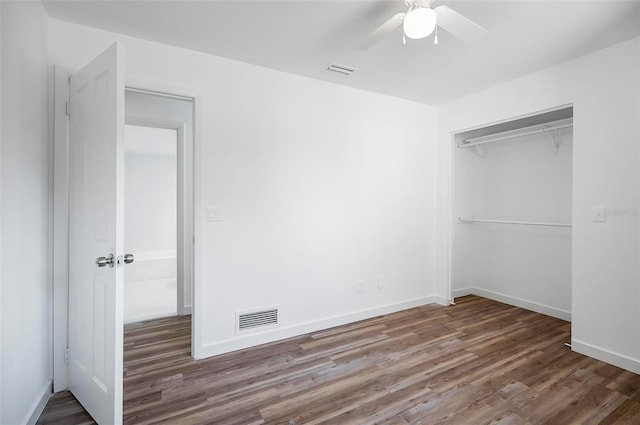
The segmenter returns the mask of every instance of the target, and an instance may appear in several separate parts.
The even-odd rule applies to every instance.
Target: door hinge
[[[64,360],[65,364],[68,364],[69,362],[69,349],[67,346],[64,351]]]
[[[70,118],[70,103],[67,99],[67,101],[65,101],[65,110],[66,116],[69,116]]]

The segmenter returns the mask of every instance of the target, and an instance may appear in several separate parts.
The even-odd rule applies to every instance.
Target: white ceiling
[[[488,29],[488,35],[474,45],[466,45],[443,30],[439,34],[439,45],[434,47],[432,37],[402,44],[400,28],[367,51],[360,51],[355,47],[374,29],[395,13],[405,11],[404,0],[367,0],[335,1],[305,0],[274,1],[270,0],[192,1],[44,0],[45,7],[54,18],[238,60],[309,77],[436,105],[616,43],[640,35],[640,0],[476,1],[436,0],[436,4],[446,4]],[[348,77],[336,76],[324,71],[331,62],[354,66],[360,70]]]

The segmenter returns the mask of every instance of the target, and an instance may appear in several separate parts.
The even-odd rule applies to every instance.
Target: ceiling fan
[[[432,6],[436,0],[405,0],[408,10],[402,13],[397,13],[390,18],[377,28],[361,46],[364,51],[401,25],[403,26],[403,43],[406,43],[406,38],[417,39],[425,38],[435,31],[434,44],[438,44],[437,32],[440,27],[465,42],[472,43],[478,41],[488,31],[473,21],[445,5],[441,5],[434,8]]]

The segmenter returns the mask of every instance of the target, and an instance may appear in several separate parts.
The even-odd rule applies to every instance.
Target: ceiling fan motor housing
[[[425,38],[433,32],[436,26],[437,16],[436,12],[430,7],[431,2],[428,0],[407,0],[407,3],[410,3],[408,12],[404,15],[403,26],[404,34],[411,39],[418,39]]]
[[[434,8],[432,7],[436,0],[403,0],[408,8],[407,12],[400,12],[396,13],[372,32],[367,41],[361,49],[365,50],[403,24],[403,43],[405,43],[405,37],[415,39],[425,38],[435,30],[434,44],[438,44],[437,27],[440,27],[465,43],[474,43],[478,41],[486,34],[487,30],[467,17],[457,12],[447,5],[440,5]]]

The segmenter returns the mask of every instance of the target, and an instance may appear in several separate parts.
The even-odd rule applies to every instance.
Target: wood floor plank
[[[456,306],[444,307],[433,305],[414,308],[281,341],[201,360],[190,359],[191,323],[189,316],[162,319],[126,325],[124,337],[124,424],[145,424],[298,425],[302,424],[345,425],[471,424],[524,425],[552,424],[607,425],[640,424],[640,376],[573,352],[563,344],[570,340],[570,323],[475,296],[456,299]],[[51,399],[37,424],[93,424],[91,419],[69,392],[62,392]]]
[[[602,421],[599,425],[637,425],[640,421],[640,403],[628,400],[624,402]]]

